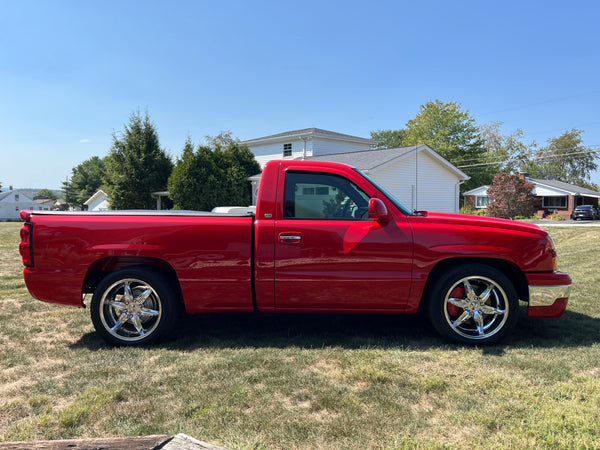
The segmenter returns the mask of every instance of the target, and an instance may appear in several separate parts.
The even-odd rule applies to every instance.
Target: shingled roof
[[[579,195],[596,197],[600,198],[600,192],[579,186],[555,180],[539,179],[528,178],[528,180],[538,185],[539,185],[564,191],[572,195]]]
[[[256,142],[263,141],[289,139],[299,139],[305,136],[310,136],[314,138],[318,138],[342,140],[361,142],[369,145],[374,143],[373,140],[351,135],[334,132],[312,127],[314,128],[309,128],[285,132],[259,138],[243,141],[241,142],[244,144],[250,145]]]
[[[381,149],[324,155],[307,157],[306,160],[323,161],[343,163],[365,171],[373,170],[392,162],[403,158],[414,152],[426,151],[427,152],[450,170],[454,172],[461,178],[466,180],[470,177],[464,173],[426,145],[418,145],[387,149]]]

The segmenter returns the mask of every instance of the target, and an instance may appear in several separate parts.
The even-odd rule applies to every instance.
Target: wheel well
[[[85,278],[83,288],[83,293],[93,293],[98,285],[108,274],[127,267],[149,267],[159,271],[167,277],[167,278],[177,290],[179,294],[179,298],[183,301],[181,287],[176,273],[172,266],[163,260],[157,258],[143,257],[113,257],[103,258],[93,263],[90,267]]]
[[[529,300],[528,286],[526,277],[520,269],[509,262],[504,260],[489,258],[453,258],[446,260],[440,261],[429,273],[423,294],[423,299],[426,300],[429,298],[429,292],[436,279],[445,271],[463,264],[480,264],[492,267],[502,272],[512,283],[517,293],[519,299],[525,301]],[[421,301],[419,309],[423,308],[427,303],[427,301]]]

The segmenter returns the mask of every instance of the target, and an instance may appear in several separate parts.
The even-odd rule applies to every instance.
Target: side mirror
[[[388,212],[387,208],[383,202],[383,201],[377,198],[371,198],[369,202],[369,206],[368,211],[369,218],[377,220],[377,221],[386,222],[390,220],[390,216]]]

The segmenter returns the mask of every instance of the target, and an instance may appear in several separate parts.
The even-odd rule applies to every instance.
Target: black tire
[[[429,318],[434,328],[443,336],[457,343],[471,345],[484,345],[496,343],[511,333],[517,323],[519,308],[518,297],[512,282],[500,271],[484,264],[464,264],[456,267],[443,274],[435,283],[430,291],[428,307]]]
[[[96,288],[91,301],[91,316],[94,327],[103,339],[112,344],[124,346],[139,346],[157,342],[166,337],[173,327],[178,317],[181,302],[179,292],[167,278],[160,272],[151,268],[136,266],[119,270],[105,277]]]

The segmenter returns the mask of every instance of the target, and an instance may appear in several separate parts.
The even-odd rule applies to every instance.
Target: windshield
[[[396,208],[406,216],[411,216],[416,215],[412,211],[398,200],[384,188],[372,179],[367,175],[358,169],[355,168],[354,170],[366,179],[375,187],[392,203],[393,203]]]

